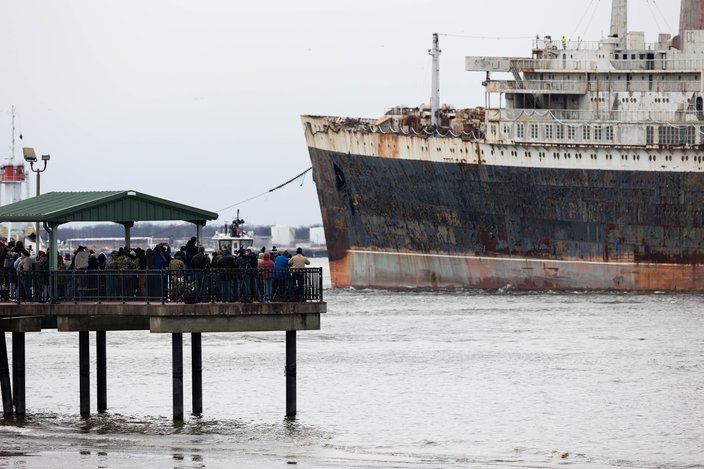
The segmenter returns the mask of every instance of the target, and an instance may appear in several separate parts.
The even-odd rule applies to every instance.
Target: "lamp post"
[[[37,166],[36,170],[33,164],[37,162],[37,157],[33,147],[25,147],[23,150],[23,154],[24,160],[30,164],[30,170],[36,174],[36,196],[40,196],[40,174],[46,170],[47,163],[50,159],[50,154],[41,155],[41,159],[43,163],[43,167],[40,170]],[[35,235],[36,239],[36,251],[38,252],[40,248],[40,223],[38,220],[36,223]]]

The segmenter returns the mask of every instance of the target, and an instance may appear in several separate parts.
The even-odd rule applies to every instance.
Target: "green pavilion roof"
[[[75,222],[110,222],[125,223],[139,221],[171,221],[178,220],[203,225],[209,220],[218,219],[217,213],[204,210],[130,190],[124,191],[64,192],[52,192],[0,207],[0,221],[43,222],[56,226],[64,223]]]

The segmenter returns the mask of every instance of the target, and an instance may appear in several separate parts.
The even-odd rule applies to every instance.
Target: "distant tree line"
[[[144,223],[136,223],[131,230],[131,237],[147,237],[177,239],[187,239],[195,235],[195,225],[189,223],[167,224]],[[86,226],[77,226],[63,225],[58,231],[60,240],[76,238],[103,238],[124,236],[124,228],[120,225],[111,223]],[[256,237],[271,237],[271,226],[244,225],[245,231],[253,231]],[[216,230],[224,228],[224,223],[218,222],[212,222],[202,228],[202,239],[212,238]],[[308,239],[310,226],[294,227],[296,239]]]

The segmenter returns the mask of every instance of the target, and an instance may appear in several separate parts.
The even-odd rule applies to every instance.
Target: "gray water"
[[[297,467],[316,468],[373,467],[608,468],[612,467],[679,468],[704,467],[704,296],[692,294],[523,293],[507,290],[490,292],[420,293],[361,290],[325,290],[329,311],[322,319],[321,331],[298,332],[298,417],[292,422],[285,420],[285,333],[203,334],[203,415],[176,426],[171,419],[171,336],[136,332],[108,332],[108,414],[79,419],[78,334],[49,331],[27,335],[27,420],[0,422],[0,468],[119,467]],[[190,409],[189,348],[185,348],[186,406]]]

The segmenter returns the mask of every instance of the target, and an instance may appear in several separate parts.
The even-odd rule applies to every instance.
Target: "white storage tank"
[[[276,226],[271,226],[271,244],[277,246],[292,247],[295,243],[295,229],[292,227],[284,225],[280,225]]]
[[[325,245],[326,242],[325,239],[324,227],[312,227],[309,231],[309,238],[310,244],[314,246],[319,245]]]

